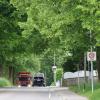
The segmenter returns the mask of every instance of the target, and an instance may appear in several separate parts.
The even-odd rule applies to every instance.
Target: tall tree
[[[76,59],[77,57],[77,62],[79,63],[83,63],[83,59],[84,53],[85,52],[90,49],[90,45],[94,46],[100,42],[99,32],[100,30],[99,26],[99,22],[100,10],[99,12],[100,1],[96,0],[74,0],[76,1],[70,0],[47,0],[49,1],[43,0],[26,0],[20,1],[22,0],[15,1],[17,0],[11,0],[14,5],[15,5],[22,15],[22,13],[27,13],[27,20],[28,21],[19,23],[20,27],[25,30],[22,32],[22,36],[26,38],[25,39],[23,43],[22,41],[20,45],[21,48],[24,43],[25,50],[27,43],[30,43],[31,46],[28,45],[27,48],[30,50],[27,50],[24,52],[32,50],[35,52],[33,53],[39,54],[43,53],[45,57],[45,51],[48,55],[52,55],[52,52],[55,51],[59,54],[59,50],[61,53],[60,57],[64,58],[65,56],[61,56],[63,55],[67,52],[73,53],[71,54],[73,55],[72,59]],[[90,29],[92,33],[92,43],[90,42],[90,38],[89,33]],[[50,50],[50,52],[47,51]]]
[[[21,30],[17,22],[16,17],[15,15],[14,17],[15,11],[16,13],[16,9],[12,4],[11,5],[9,0],[0,0],[0,62],[1,60],[0,65],[1,69],[3,68],[3,64],[6,62],[6,58],[8,55],[9,57],[11,53],[12,55],[12,50],[15,45],[18,41],[18,39],[21,34]],[[2,70],[0,70],[1,72],[2,74]]]

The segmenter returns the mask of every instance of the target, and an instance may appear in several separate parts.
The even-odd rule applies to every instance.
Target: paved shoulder
[[[61,100],[89,100],[87,98],[79,95],[73,92],[68,89],[64,88],[65,89],[61,88],[60,90],[60,87],[58,92],[56,88],[56,95],[59,95],[57,96],[64,98]]]

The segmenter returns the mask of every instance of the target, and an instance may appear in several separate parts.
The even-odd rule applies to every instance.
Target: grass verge
[[[11,86],[11,82],[5,78],[0,78],[0,87],[4,87]]]
[[[70,89],[71,90],[83,96],[85,96],[90,100],[100,100],[100,83],[96,83],[94,86],[94,92],[92,93],[90,84],[86,84],[86,86],[82,85],[80,87],[76,86],[71,86]]]

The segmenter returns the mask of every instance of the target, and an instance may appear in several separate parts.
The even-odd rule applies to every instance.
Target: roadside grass
[[[90,100],[100,100],[100,83],[95,83],[94,86],[94,92],[92,93],[91,89],[91,85],[90,84],[86,84],[85,88],[84,85],[81,85],[80,88],[77,86],[71,86],[70,89],[71,90],[81,95],[86,97]]]
[[[0,78],[0,87],[4,87],[11,86],[12,85],[10,81],[5,78]]]

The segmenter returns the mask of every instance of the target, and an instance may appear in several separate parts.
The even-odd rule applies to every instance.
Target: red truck
[[[17,85],[18,87],[25,86],[31,87],[32,85],[32,76],[30,72],[19,72],[17,75]]]

